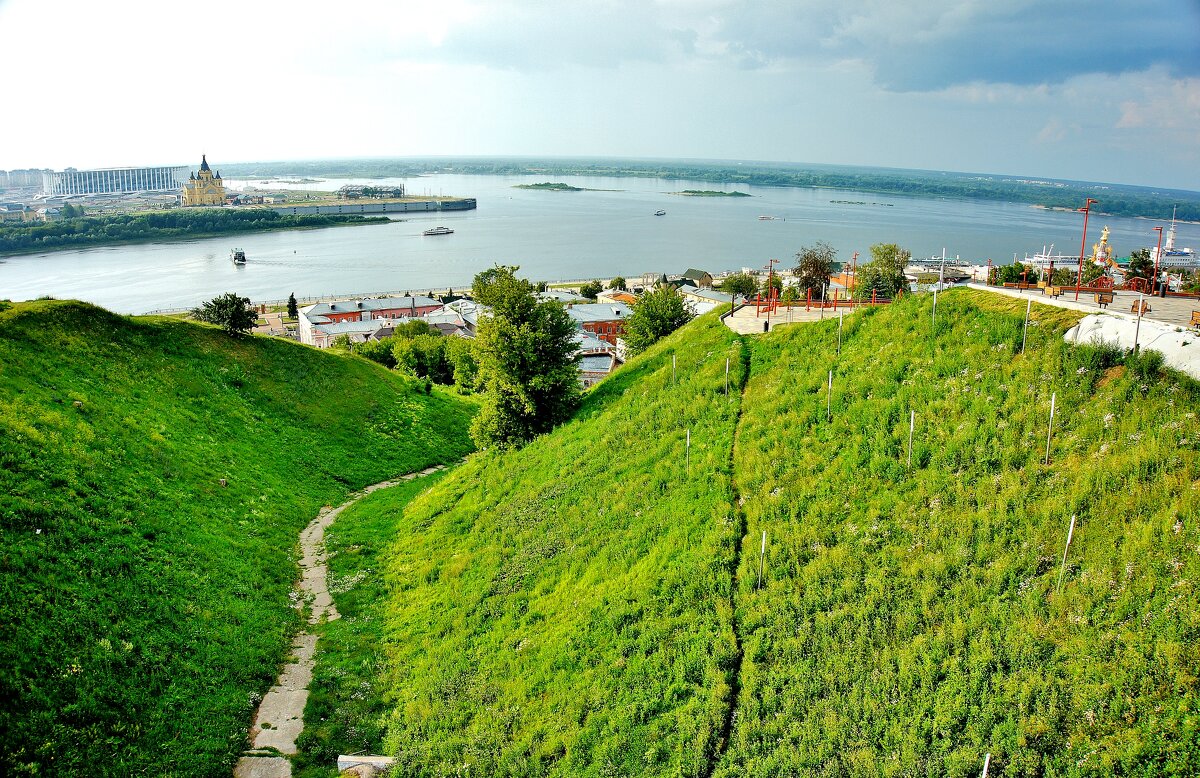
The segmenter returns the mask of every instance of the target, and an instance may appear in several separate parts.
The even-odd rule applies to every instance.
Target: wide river
[[[25,300],[45,295],[86,300],[125,314],[186,307],[230,290],[260,301],[332,295],[357,295],[468,286],[475,273],[496,263],[520,265],[522,275],[538,280],[633,277],[649,272],[681,273],[691,266],[709,271],[761,267],[772,257],[788,268],[800,247],[822,240],[834,245],[842,261],[878,242],[898,243],[920,258],[945,252],[979,263],[1006,263],[1051,244],[1064,254],[1078,254],[1082,232],[1082,214],[1041,210],[1022,204],[902,197],[841,190],[732,186],[681,180],[556,176],[550,179],[597,191],[563,192],[516,189],[513,185],[547,180],[546,176],[436,176],[354,183],[405,183],[409,193],[478,198],[478,209],[470,212],[412,214],[385,224],[280,232],[57,252],[0,258],[0,299]],[[1089,220],[1088,249],[1107,224],[1118,256],[1155,243],[1157,221],[1096,216]],[[745,191],[754,197],[688,197],[671,194],[686,189]],[[1178,246],[1200,245],[1200,225],[1180,224]],[[245,249],[249,263],[239,267],[229,261],[229,250],[235,246]],[[451,235],[424,238],[422,231],[438,224],[454,229]],[[351,181],[331,179],[306,188],[328,191]],[[234,190],[258,182],[229,180]]]

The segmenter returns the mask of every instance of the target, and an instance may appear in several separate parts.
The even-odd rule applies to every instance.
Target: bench
[[[1190,326],[1200,328],[1200,311],[1192,311],[1191,315]]]
[[[1098,293],[1094,295],[1095,301],[1102,310],[1114,301],[1114,293]]]
[[[1151,311],[1151,307],[1147,301],[1140,301],[1140,314],[1143,315]],[[1131,313],[1135,314],[1139,314],[1139,301],[1134,301],[1131,306]]]
[[[1057,298],[1063,294],[1063,288],[1059,286],[1048,286],[1042,289],[1044,295],[1048,294],[1053,298]]]

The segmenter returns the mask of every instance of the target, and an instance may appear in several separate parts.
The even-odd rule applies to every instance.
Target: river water
[[[870,244],[894,241],[921,258],[946,252],[979,263],[1006,263],[1052,244],[1064,254],[1077,254],[1082,234],[1082,214],[1037,209],[1023,204],[903,197],[842,190],[761,187],[659,179],[556,176],[550,179],[597,191],[563,192],[516,189],[513,185],[548,180],[546,176],[434,176],[369,181],[333,179],[292,188],[330,191],[345,183],[405,184],[409,193],[477,198],[477,211],[411,214],[384,224],[269,233],[57,252],[0,259],[0,299],[25,300],[44,295],[85,300],[125,314],[189,307],[230,290],[257,301],[336,294],[349,295],[468,286],[474,274],[496,263],[520,265],[521,274],[535,280],[634,277],[646,272],[680,273],[692,266],[709,271],[761,267],[772,257],[788,268],[797,250],[820,239],[835,246],[840,260],[849,261],[854,251],[868,257]],[[1155,243],[1157,221],[1097,216],[1089,219],[1088,250],[1106,224],[1118,256]],[[687,197],[671,194],[686,189],[745,191],[753,197]],[[1181,224],[1177,245],[1200,246],[1200,225]],[[249,262],[239,268],[228,259],[231,247],[244,248]],[[449,226],[455,234],[424,238],[422,231],[436,225]],[[228,180],[231,189],[258,182]]]

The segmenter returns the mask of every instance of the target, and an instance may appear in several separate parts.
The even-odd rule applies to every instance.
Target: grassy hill
[[[1065,345],[1061,335],[1078,314],[1038,307],[1025,353],[1019,353],[1024,304],[980,292],[960,291],[940,296],[936,343],[931,334],[931,300],[925,297],[869,314],[849,328],[840,360],[834,354],[835,324],[784,330],[758,344],[739,436],[738,476],[744,493],[748,531],[738,593],[738,617],[745,653],[735,735],[716,775],[863,774],[978,775],[989,751],[994,775],[1179,775],[1200,773],[1200,717],[1196,705],[1200,611],[1194,584],[1200,574],[1200,429],[1195,382],[1159,375],[1156,355],[1124,361],[1114,348]],[[769,539],[766,583],[754,592],[753,569],[762,530]],[[1058,400],[1049,466],[1043,465],[1051,394]],[[1078,517],[1060,592],[1058,578],[1071,514]],[[912,469],[906,467],[909,410],[916,412]],[[834,370],[831,422],[825,415],[828,369]]]
[[[243,744],[256,701],[273,679],[299,615],[288,598],[297,573],[294,555],[298,531],[326,504],[335,504],[355,488],[437,462],[455,461],[472,448],[466,431],[471,405],[365,362],[262,337],[232,341],[217,330],[168,319],[130,319],[75,302],[40,301],[0,307],[0,709],[0,773],[53,775],[227,775]]]
[[[740,343],[712,317],[689,328],[688,336],[652,349],[589,394],[576,419],[518,452],[476,455],[404,507],[411,494],[380,492],[356,514],[403,512],[402,531],[382,561],[392,591],[382,631],[387,658],[375,693],[390,701],[384,748],[400,757],[402,775],[451,775],[465,765],[482,775],[695,774],[715,754],[727,711],[736,650],[730,619],[733,554],[741,532],[733,518],[730,460],[742,372]],[[730,395],[725,394],[725,358],[731,359]],[[689,428],[692,443],[688,470],[686,443]]]
[[[398,535],[374,564],[386,565],[384,623],[377,625],[386,659],[373,659],[377,735],[407,775],[979,775],[985,752],[993,754],[992,775],[1194,774],[1200,770],[1196,703],[1200,609],[1192,582],[1200,575],[1200,429],[1196,383],[1160,372],[1154,355],[1131,359],[1103,346],[1062,344],[1062,335],[1079,314],[1039,307],[1021,352],[1022,303],[966,290],[941,295],[935,335],[926,296],[848,317],[841,356],[836,355],[836,320],[790,328],[742,343],[707,316],[635,360],[592,392],[577,419],[516,453],[478,455],[419,495],[379,493],[358,510],[383,516]],[[1042,463],[1051,393],[1058,410],[1049,466]],[[1059,563],[1071,514],[1079,518],[1059,591]],[[761,533],[769,535],[763,586],[756,588]],[[909,410],[917,412],[912,467],[906,466]],[[725,356],[733,356],[733,396],[723,396]],[[690,475],[682,462],[687,428],[693,441]],[[833,368],[832,420],[826,417],[826,381]],[[678,357],[679,380],[671,383],[671,355]]]

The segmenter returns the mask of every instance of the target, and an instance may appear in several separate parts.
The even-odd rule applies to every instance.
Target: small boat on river
[[[661,210],[656,210],[654,213],[655,216],[662,216],[666,215],[666,211],[659,209]]]
[[[230,257],[232,262],[236,265],[246,265],[246,255],[243,249],[237,248],[231,249]]]
[[[453,234],[453,230],[444,226],[438,226],[424,231],[422,235],[429,236],[444,235]]]

